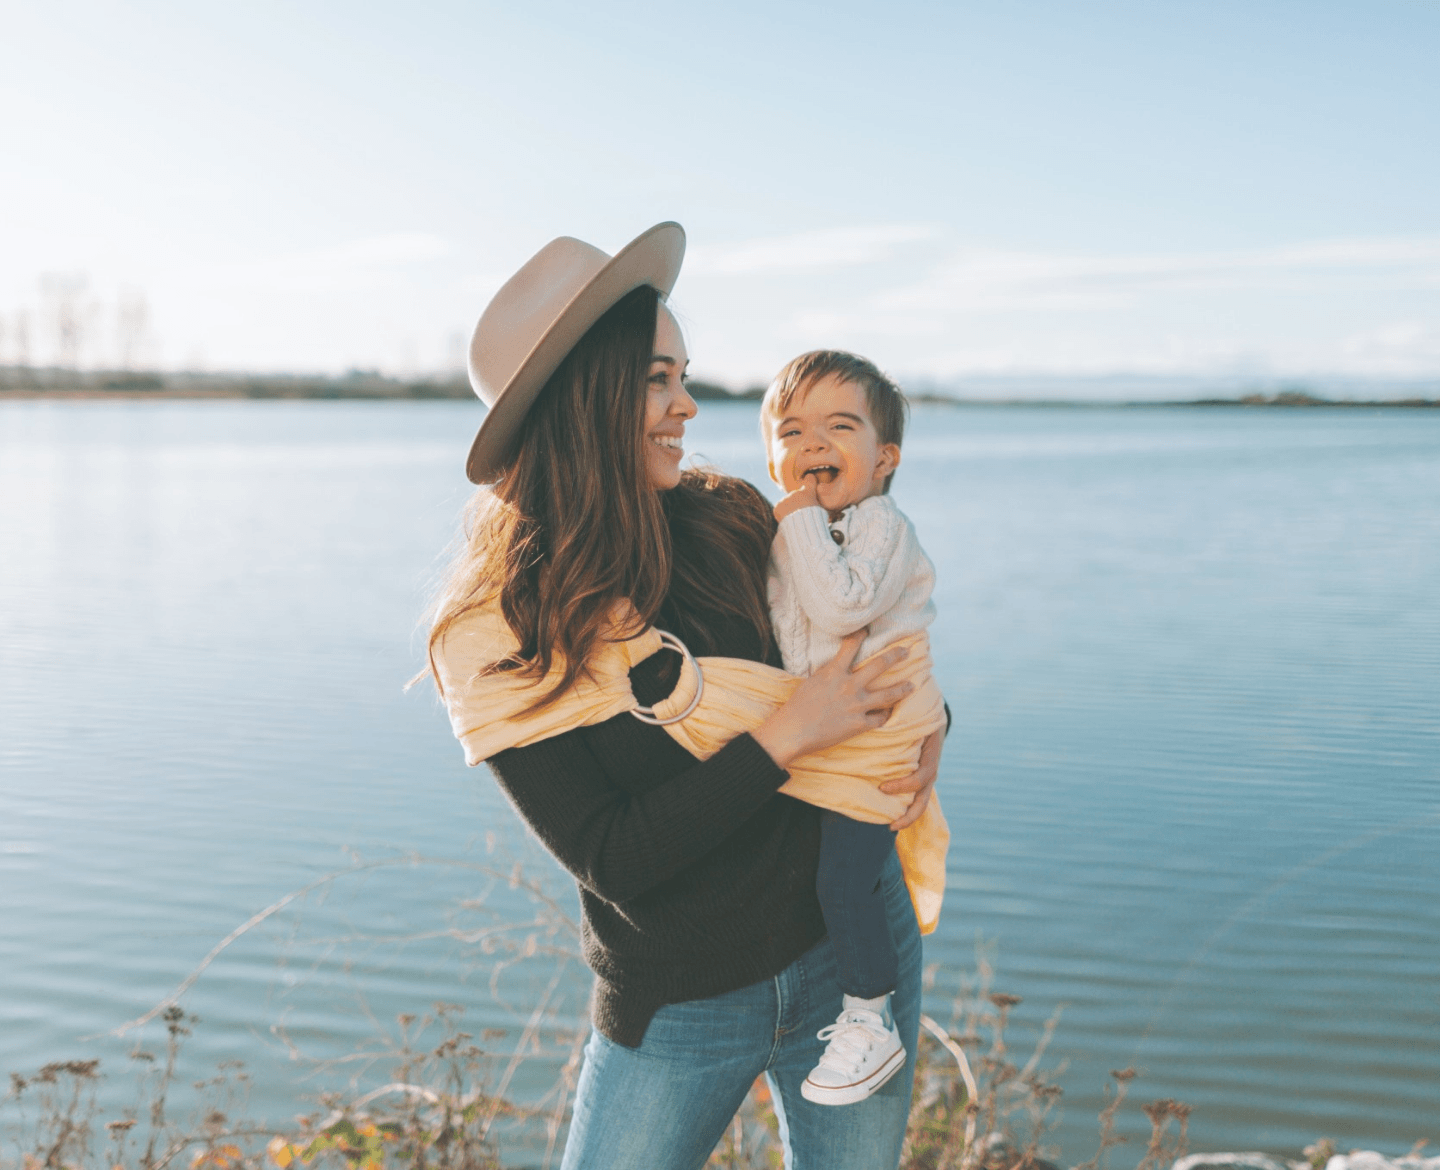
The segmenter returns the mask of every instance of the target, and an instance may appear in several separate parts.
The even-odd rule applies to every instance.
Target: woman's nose
[[[682,383],[671,400],[670,413],[678,415],[685,419],[693,418],[698,413],[698,405]]]

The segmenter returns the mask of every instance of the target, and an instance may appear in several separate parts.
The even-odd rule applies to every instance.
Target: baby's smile
[[[888,477],[898,463],[898,445],[880,443],[863,388],[859,384],[828,374],[766,415],[765,432],[771,478],[789,494],[800,493],[808,502],[778,507],[787,515],[798,507],[820,505],[835,519],[847,508],[883,491]]]

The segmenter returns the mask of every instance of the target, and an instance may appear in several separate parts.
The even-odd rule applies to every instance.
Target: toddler
[[[834,656],[844,635],[869,627],[857,661],[870,657],[897,639],[923,630],[934,620],[934,569],[918,542],[912,525],[886,494],[899,460],[907,407],[901,390],[865,358],[839,351],[815,351],[791,360],[770,385],[761,406],[770,477],[787,493],[775,509],[778,528],[769,564],[768,595],[773,628],[787,672],[806,676]],[[878,883],[896,836],[887,825],[862,823],[828,810],[822,813],[817,892],[836,957],[844,1007],[835,1023],[819,1031],[826,1051],[801,1088],[806,1100],[839,1106],[866,1099],[902,1068],[907,1057],[888,1005],[897,980],[897,957]]]

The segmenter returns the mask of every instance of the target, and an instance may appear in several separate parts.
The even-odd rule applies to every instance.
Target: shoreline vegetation
[[[408,856],[363,862],[328,874],[284,896],[234,930],[159,1004],[109,1034],[133,1036],[129,1057],[133,1096],[100,1091],[112,1070],[92,1056],[53,1062],[33,1071],[9,1070],[9,1090],[0,1094],[0,1170],[502,1170],[551,1170],[559,1160],[589,1025],[561,1013],[554,998],[562,972],[579,965],[579,923],[545,886],[504,857],[476,862]],[[349,877],[399,867],[458,867],[474,872],[481,892],[461,904],[468,916],[454,926],[477,973],[489,967],[492,997],[503,974],[530,973],[533,991],[511,1013],[515,1026],[466,1029],[465,1007],[442,1002],[386,1023],[371,1017],[377,1032],[340,1063],[359,1060],[346,1086],[320,1090],[287,1125],[248,1117],[252,1078],[240,1060],[223,1060],[211,1077],[197,1080],[181,1049],[199,1021],[180,1004],[187,991],[233,942],[275,915],[293,916],[306,899]],[[1061,1015],[1058,1008],[1041,1026],[1031,1013],[1019,1024],[1020,996],[996,991],[988,947],[979,943],[973,971],[926,969],[926,991],[949,993],[948,1019],[922,1015],[915,1092],[899,1170],[1060,1170],[1052,1140],[1066,1064],[1047,1055]],[[1119,1170],[1118,1146],[1132,1144],[1124,1163],[1136,1170],[1440,1170],[1440,1157],[1423,1157],[1424,1139],[1398,1158],[1360,1149],[1341,1154],[1334,1140],[1321,1137],[1301,1153],[1188,1153],[1192,1107],[1175,1099],[1138,1100],[1144,1076],[1133,1067],[1111,1072],[1096,1120],[1093,1155],[1071,1170]],[[779,1122],[764,1078],[757,1080],[708,1161],[706,1169],[770,1170],[780,1164]],[[489,906],[488,894],[500,883],[529,897],[534,917]],[[538,1059],[555,1071],[548,1087],[517,1091],[519,1064]],[[279,1034],[294,1059],[314,1072],[339,1070],[339,1063],[307,1055],[281,1027]],[[161,1042],[146,1044],[140,1030],[156,1020],[164,1026]]]
[[[515,1046],[508,1028],[466,1032],[463,1006],[439,1002],[423,1013],[402,1013],[366,1055],[390,1062],[390,1080],[370,1090],[320,1091],[288,1125],[258,1122],[246,1116],[251,1079],[242,1061],[224,1060],[211,1078],[192,1083],[197,1095],[178,1110],[170,1096],[185,1080],[184,1042],[200,1021],[172,1001],[152,1012],[165,1026],[162,1052],[136,1044],[130,1053],[136,1092],[129,1105],[100,1104],[99,1089],[106,1076],[98,1059],[59,1061],[27,1073],[9,1072],[9,1091],[0,1096],[0,1127],[13,1158],[0,1145],[0,1170],[315,1170],[551,1170],[558,1162],[576,1085],[585,1030],[547,1029],[538,1007]],[[1041,1065],[1061,1013],[1051,1015],[1028,1054],[1010,1048],[1006,1025],[1022,998],[989,990],[992,972],[982,956],[972,976],[962,976],[947,1026],[923,1014],[914,1097],[899,1170],[1061,1170],[1058,1148],[1048,1144],[1065,1065]],[[1357,1148],[1343,1154],[1331,1138],[1321,1137],[1299,1153],[1189,1153],[1190,1106],[1169,1098],[1140,1103],[1129,1099],[1139,1072],[1133,1067],[1110,1072],[1091,1157],[1069,1170],[1115,1170],[1115,1149],[1133,1142],[1134,1170],[1440,1170],[1440,1157],[1424,1157],[1424,1138],[1399,1157]],[[780,1127],[766,1080],[758,1077],[704,1170],[772,1170],[781,1164]],[[538,1100],[518,1101],[507,1089],[518,1063],[530,1056],[568,1055],[550,1091]],[[524,1162],[507,1145],[518,1126],[544,1132],[543,1155],[528,1141]]]
[[[400,379],[374,370],[352,370],[342,375],[270,374],[0,367],[0,401],[33,399],[82,400],[193,400],[216,399],[290,400],[474,400],[473,391],[463,373]],[[1385,387],[1401,393],[1383,397],[1357,395],[1351,386],[1342,398],[1302,385],[1287,385],[1172,398],[1078,397],[1007,394],[1003,380],[987,379],[981,386],[918,390],[907,394],[913,404],[961,407],[1136,408],[1178,407],[1367,408],[1440,408],[1440,379]],[[699,401],[758,401],[765,389],[759,385],[736,390],[710,380],[692,379],[688,385],[693,396]],[[1104,379],[1088,378],[1084,384],[1093,389],[1110,388],[1112,395],[1129,383],[1118,377],[1111,386]]]

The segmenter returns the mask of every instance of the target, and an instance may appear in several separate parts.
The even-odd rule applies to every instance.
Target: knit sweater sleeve
[[[859,503],[850,519],[844,545],[834,543],[823,507],[797,509],[780,522],[789,560],[788,568],[798,604],[813,626],[839,638],[864,627],[893,608],[905,590],[920,546],[904,517],[887,497],[872,497]]]
[[[633,790],[620,787],[609,777],[586,740],[587,729],[577,729],[527,746],[506,750],[489,759],[489,765],[515,808],[544,844],[581,885],[612,904],[622,904],[670,878],[718,844],[774,796],[788,777],[749,734],[741,734],[706,761],[698,761],[674,774],[657,759],[639,753],[632,762]],[[649,766],[668,776],[648,788],[641,774]],[[659,727],[652,730],[676,750],[684,752]]]

